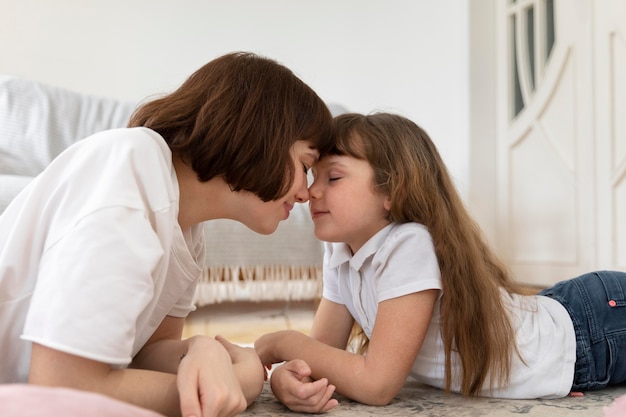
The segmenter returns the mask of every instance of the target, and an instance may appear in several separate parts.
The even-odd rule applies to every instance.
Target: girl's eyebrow
[[[317,160],[316,165],[318,165],[322,160],[327,161],[327,168],[339,167],[340,168],[345,168],[348,166],[342,161],[341,157],[334,155],[326,155],[321,159]]]
[[[334,167],[346,167],[347,165],[341,161],[342,160],[336,158],[332,158],[329,163],[329,166]]]

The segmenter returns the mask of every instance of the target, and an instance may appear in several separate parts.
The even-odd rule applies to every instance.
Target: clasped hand
[[[239,364],[245,365],[244,370],[250,370],[249,379],[260,379],[260,385],[262,389],[263,377],[263,370],[258,357],[253,349],[241,347],[230,343],[223,338],[195,337],[190,342],[188,351],[180,363],[178,370],[177,385],[180,398],[181,413],[183,417],[231,417],[247,409],[248,401],[235,367]]]
[[[314,381],[311,377],[311,368],[304,360],[296,359],[285,362],[271,372],[270,384],[272,391],[278,400],[294,412],[319,413],[327,412],[338,405],[338,401],[332,397],[335,391],[335,386],[330,384],[326,377]],[[255,349],[265,367],[270,368],[276,363],[282,362],[281,358],[275,356],[270,348],[274,342],[274,333],[260,337],[255,343]]]

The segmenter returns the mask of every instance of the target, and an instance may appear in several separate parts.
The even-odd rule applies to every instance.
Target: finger
[[[186,378],[179,378],[177,380],[177,386],[179,393],[179,397],[181,413],[182,417],[201,416],[202,412],[199,396],[196,388],[197,384],[196,380],[188,377]]]
[[[323,397],[329,387],[332,387],[332,391],[329,396],[330,397],[335,390],[334,386],[329,386],[327,378],[322,378],[322,379],[302,384],[296,389],[295,395],[302,400],[307,400],[310,402],[318,403],[321,397]]]
[[[324,413],[325,413],[335,408],[339,404],[338,400],[333,398],[334,399],[330,399],[326,404],[319,412]]]
[[[225,348],[232,347],[238,346],[229,341],[221,335],[216,335],[215,338],[216,341],[220,342]]]
[[[339,404],[338,400],[332,397],[335,391],[335,386],[329,385],[321,396],[314,398],[310,398],[305,401],[293,399],[288,406],[293,411],[311,413],[323,413],[331,410]]]
[[[220,335],[219,335],[215,337],[215,340],[219,342],[226,350],[234,361],[236,361],[238,357],[238,356],[244,348],[236,344],[230,342]]]
[[[307,362],[303,360],[299,359],[295,359],[287,362],[283,365],[285,369],[302,377],[306,377],[311,375],[311,369]]]
[[[333,398],[333,395],[336,389],[335,385],[329,385],[326,390],[325,394],[319,404],[321,407],[320,412],[326,412],[336,407],[339,403],[337,399]]]

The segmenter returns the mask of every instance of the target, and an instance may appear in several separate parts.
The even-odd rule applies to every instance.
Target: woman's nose
[[[296,192],[296,200],[301,203],[303,203],[309,200],[309,191],[307,187],[307,180],[305,176],[304,179],[301,183]]]
[[[319,188],[316,181],[313,181],[311,185],[309,186],[308,191],[309,197],[310,199],[314,199],[319,198],[320,192],[319,193]]]

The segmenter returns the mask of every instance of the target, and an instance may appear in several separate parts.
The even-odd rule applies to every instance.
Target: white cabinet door
[[[595,150],[594,125],[593,2],[589,0],[509,0],[499,2],[497,56],[498,75],[497,112],[497,247],[519,281],[530,284],[545,285],[594,269],[596,265],[596,213]]]
[[[626,2],[622,0],[604,0],[595,2],[594,15],[594,51],[593,60],[595,67],[594,100],[595,104],[596,172],[597,228],[597,256],[598,267],[626,270]]]

